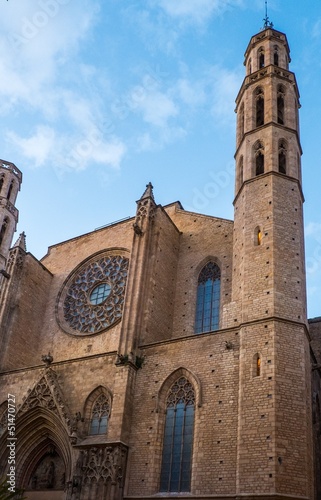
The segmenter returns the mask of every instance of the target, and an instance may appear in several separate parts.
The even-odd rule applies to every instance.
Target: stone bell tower
[[[12,163],[0,159],[0,272],[4,272],[5,270],[9,251],[18,220],[18,211],[15,206],[16,198],[22,182],[22,174],[18,168]]]
[[[264,29],[251,38],[245,53],[246,75],[236,100],[237,117],[235,211],[233,254],[233,284],[234,324],[240,324],[240,350],[238,446],[237,463],[237,493],[246,496],[277,498],[282,495],[292,498],[313,499],[311,419],[310,413],[310,368],[306,308],[303,219],[303,197],[301,183],[301,152],[298,112],[300,106],[298,89],[295,76],[289,69],[290,53],[286,35],[276,30],[266,17]]]

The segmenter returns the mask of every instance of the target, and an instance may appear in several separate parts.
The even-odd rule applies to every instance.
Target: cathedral
[[[135,500],[168,499],[317,500],[321,498],[321,425],[320,421],[321,373],[321,318],[307,319],[300,133],[299,128],[299,93],[295,75],[289,70],[290,52],[286,36],[267,21],[263,29],[252,37],[245,53],[245,76],[236,99],[236,132],[234,221],[186,211],[178,201],[165,206],[158,204],[150,182],[137,201],[135,216],[52,246],[40,261],[27,251],[24,232],[15,242],[13,237],[19,215],[15,203],[22,181],[22,172],[11,161],[0,161],[0,475],[10,493],[22,488],[28,500]]]

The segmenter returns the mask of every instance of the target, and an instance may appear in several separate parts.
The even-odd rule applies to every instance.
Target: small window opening
[[[3,174],[0,178],[0,194],[2,189],[4,181],[4,177]]]
[[[261,357],[259,353],[256,353],[253,358],[253,377],[260,377],[261,373]]]
[[[261,359],[258,355],[257,359],[256,368],[256,375],[259,376],[261,375]]]
[[[259,246],[262,244],[262,232],[260,228],[257,228],[256,231],[256,245]]]
[[[248,73],[251,74],[252,72],[252,64],[251,59],[250,57],[248,64]]]

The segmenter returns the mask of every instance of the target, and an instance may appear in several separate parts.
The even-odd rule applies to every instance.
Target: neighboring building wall
[[[317,317],[309,320],[309,329],[311,340],[311,353],[312,375],[312,401],[313,423],[314,475],[315,479],[315,498],[318,500],[321,496],[321,317]]]
[[[16,260],[15,256],[10,271],[11,275],[6,290],[6,304],[3,310],[0,328],[1,332],[0,366],[2,371],[29,366],[38,365],[41,361],[41,354],[48,352],[48,338],[43,330],[43,321],[47,306],[52,277],[51,273],[29,253],[19,250],[20,254]],[[44,336],[47,342],[44,353],[38,350],[43,341]]]

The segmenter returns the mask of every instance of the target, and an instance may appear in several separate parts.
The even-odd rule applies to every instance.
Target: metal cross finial
[[[268,15],[267,2],[267,0],[265,0],[265,18],[263,19],[264,23],[264,28],[269,28],[267,27],[273,28],[273,24],[274,23],[270,22]]]

